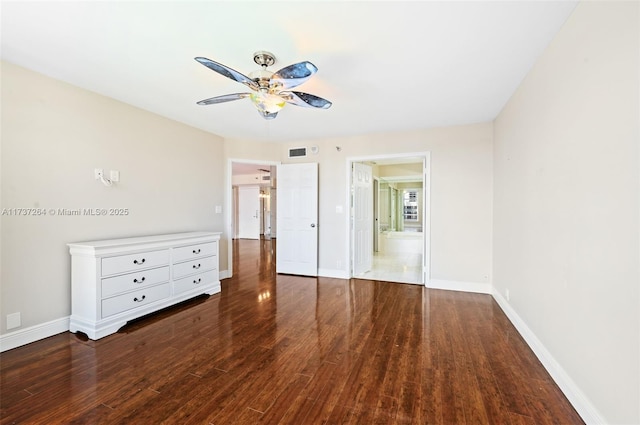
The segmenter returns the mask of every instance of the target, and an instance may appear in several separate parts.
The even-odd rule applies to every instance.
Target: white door
[[[259,239],[260,235],[260,194],[258,186],[240,186],[238,189],[238,238],[245,239]]]
[[[300,164],[282,164],[277,166],[277,212],[276,272],[290,274],[312,276],[317,276],[318,258],[318,163],[302,163]]]
[[[373,185],[372,168],[366,164],[358,163],[353,163],[352,174],[353,196],[353,247],[352,251],[353,257],[353,275],[356,276],[371,270],[372,266],[373,244]]]

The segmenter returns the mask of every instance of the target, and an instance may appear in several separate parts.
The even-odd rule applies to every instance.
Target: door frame
[[[228,158],[227,160],[225,176],[225,185],[224,212],[225,232],[227,236],[227,268],[228,272],[223,278],[229,278],[233,276],[233,245],[232,240],[234,235],[233,228],[234,219],[233,214],[233,163],[236,163],[275,166],[279,165],[281,161],[258,160],[252,159]]]
[[[353,219],[353,204],[354,198],[352,190],[353,185],[352,178],[352,164],[355,162],[379,161],[380,160],[410,158],[422,159],[423,167],[423,208],[422,213],[423,231],[424,241],[423,239],[422,280],[422,285],[428,286],[431,274],[431,236],[431,207],[430,203],[431,187],[431,151],[425,151],[423,152],[414,152],[351,157],[346,158],[346,198],[347,214],[345,214],[345,228],[348,235],[346,242],[345,253],[346,251],[345,261],[349,278],[353,278],[353,237],[352,233]]]
[[[379,229],[379,217],[380,213],[379,202],[379,177],[373,177],[373,202],[374,206],[373,217],[373,239],[372,237],[373,251],[374,253],[379,251],[379,235],[378,237]]]

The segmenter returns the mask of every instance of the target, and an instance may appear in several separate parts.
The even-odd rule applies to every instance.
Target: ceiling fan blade
[[[278,94],[288,103],[293,104],[298,106],[319,108],[323,109],[327,109],[332,106],[332,102],[317,96],[310,94],[301,92],[291,91],[283,91]]]
[[[283,88],[291,88],[300,85],[306,81],[318,71],[317,67],[309,61],[303,61],[283,68],[276,72],[271,78],[271,82],[276,84]]]
[[[253,80],[237,71],[224,65],[203,57],[196,57],[195,60],[212,70],[224,76],[233,80],[241,83],[255,90],[258,90],[258,85]]]
[[[222,103],[236,100],[249,97],[251,95],[248,93],[233,93],[235,94],[230,94],[218,96],[210,98],[197,102],[198,105],[208,105]]]

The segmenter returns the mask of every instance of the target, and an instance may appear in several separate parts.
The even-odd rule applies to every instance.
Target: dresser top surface
[[[192,241],[196,242],[201,239],[208,238],[219,239],[221,232],[186,232],[184,233],[179,233],[159,235],[144,236],[127,238],[109,239],[92,241],[76,242],[66,244],[71,248],[92,248],[97,249],[149,244],[160,243],[168,243],[175,242],[179,243]]]

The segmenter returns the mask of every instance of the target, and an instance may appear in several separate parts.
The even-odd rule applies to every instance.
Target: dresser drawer
[[[169,269],[168,265],[163,267],[135,272],[110,278],[102,279],[101,284],[102,293],[102,298],[110,297],[117,294],[160,283],[167,282],[169,279]]]
[[[169,261],[169,249],[164,250],[154,251],[119,256],[111,257],[106,257],[102,259],[102,276],[106,276],[115,274],[168,265]]]
[[[102,300],[102,318],[106,317],[145,305],[169,297],[171,292],[169,283],[153,286]]]
[[[217,269],[218,265],[218,256],[211,256],[209,257],[200,258],[194,260],[176,264],[173,265],[173,279],[177,279],[188,275],[198,273],[204,271],[210,270]]]
[[[202,286],[213,283],[217,280],[217,270],[209,270],[209,271],[191,276],[180,279],[174,281],[174,295]]]
[[[194,245],[175,248],[173,250],[172,257],[174,263],[186,261],[197,258],[215,255],[217,254],[217,242],[211,242],[209,243],[205,243]]]

